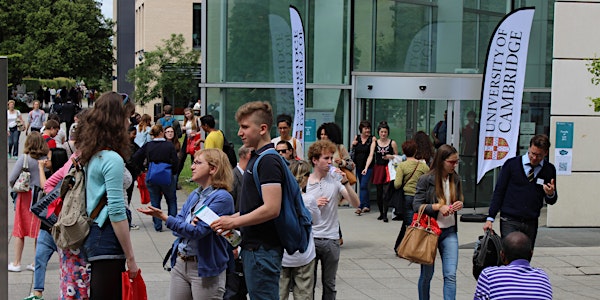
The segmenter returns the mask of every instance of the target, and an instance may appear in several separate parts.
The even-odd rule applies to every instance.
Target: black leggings
[[[377,184],[376,186],[376,190],[377,204],[379,209],[380,215],[381,216],[385,218],[387,218],[388,204],[386,199],[384,199],[384,188],[387,188],[389,183],[385,183],[387,184]]]
[[[122,289],[121,273],[125,271],[125,259],[108,259],[106,260],[100,260],[91,262],[91,268],[90,297],[91,300],[104,299],[122,299]]]

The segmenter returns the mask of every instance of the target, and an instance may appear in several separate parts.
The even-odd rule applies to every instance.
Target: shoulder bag
[[[149,160],[148,149],[146,149],[146,153],[148,162],[148,170],[146,176],[146,182],[151,184],[160,185],[171,185],[172,174],[171,169],[172,167],[170,163],[158,162],[152,162]]]
[[[407,228],[406,233],[397,251],[398,256],[415,263],[426,265],[431,265],[434,263],[437,250],[438,238],[441,231],[438,226],[436,220],[424,213],[426,203],[420,206],[418,213],[414,214],[412,224]]]
[[[31,175],[28,166],[28,161],[29,155],[25,154],[24,157],[23,165],[20,173],[12,188],[13,192],[28,192],[30,189],[30,177]]]

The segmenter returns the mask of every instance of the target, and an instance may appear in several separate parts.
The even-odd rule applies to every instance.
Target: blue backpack
[[[304,253],[307,249],[312,228],[312,218],[303,201],[300,188],[295,178],[287,166],[287,162],[273,149],[268,149],[259,155],[253,167],[253,175],[256,186],[261,197],[262,193],[258,176],[257,168],[261,159],[266,155],[270,154],[280,158],[280,162],[284,168],[284,179],[282,183],[282,195],[281,210],[279,216],[274,220],[278,235],[283,246],[287,253],[291,255],[297,251]]]

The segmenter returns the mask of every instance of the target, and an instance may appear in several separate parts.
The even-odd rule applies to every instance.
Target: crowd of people
[[[53,252],[59,252],[61,299],[119,299],[121,294],[121,272],[127,271],[132,279],[139,273],[129,232],[140,227],[131,223],[130,204],[135,181],[143,204],[137,211],[150,217],[157,233],[167,228],[175,235],[169,260],[171,265],[170,299],[273,299],[287,299],[292,292],[294,299],[314,299],[317,276],[322,282],[322,299],[336,299],[336,275],[343,241],[337,206],[346,201],[359,217],[371,211],[370,184],[376,186],[377,219],[388,223],[389,189],[402,189],[404,197],[394,207],[395,220],[402,220],[402,225],[394,246],[395,253],[416,211],[423,205],[425,214],[437,220],[441,231],[437,244],[442,266],[444,299],[455,299],[458,256],[457,214],[463,207],[463,183],[456,169],[461,158],[456,148],[445,143],[445,120],[437,124],[431,137],[421,130],[400,145],[391,138],[388,122],[379,122],[373,135],[370,121],[363,120],[348,149],[344,144],[340,127],[334,123],[324,123],[316,130],[319,140],[311,144],[305,152],[300,141],[290,135],[292,116],[283,114],[274,119],[272,107],[268,102],[256,101],[241,105],[235,116],[243,145],[238,150],[239,162],[234,167],[223,150],[226,139],[212,115],[199,116],[194,108],[185,109],[182,122],[177,120],[170,105],[164,105],[163,116],[154,123],[148,114],[135,114],[135,107],[127,95],[109,92],[98,97],[92,108],[81,110],[69,122],[41,110],[39,102],[33,102],[33,109],[26,118],[8,101],[8,158],[18,158],[8,179],[13,186],[23,166],[29,166],[32,184],[51,191],[59,184],[73,164],[80,164],[86,170],[86,199],[89,214],[106,197],[106,204],[94,219],[87,239],[80,249],[61,249],[54,244],[48,228],[29,211],[32,192],[20,192],[15,194],[15,258],[7,265],[10,272],[21,272],[24,237],[37,239],[34,261],[25,268],[34,271],[33,294],[24,299],[42,299],[46,266]],[[545,135],[536,135],[531,140],[528,154],[509,160],[500,174],[484,230],[491,230],[498,211],[502,213],[500,229],[504,245],[502,255],[507,266],[483,270],[474,299],[494,299],[494,278],[514,276],[514,268],[527,269],[539,282],[533,286],[551,299],[551,286],[544,272],[529,266],[537,232],[537,218],[543,202],[554,204],[557,199],[554,166],[545,159],[551,144]],[[302,199],[312,218],[312,231],[306,252],[285,253],[274,221],[280,213],[287,167],[302,191]],[[191,181],[198,185],[179,210],[177,204],[179,175],[189,155],[191,159]],[[430,284],[436,267],[422,264],[417,286],[419,299],[430,299]],[[158,181],[152,179],[149,170],[159,166],[169,174]],[[215,221],[207,222],[196,215],[201,209],[208,209],[216,215]],[[239,230],[242,244],[232,245],[223,235]],[[23,153],[18,152],[19,135],[24,130],[27,134]],[[527,212],[516,204],[524,193],[530,204]],[[273,148],[280,155],[266,154],[257,165],[258,156]],[[469,115],[469,132],[475,131],[474,116]],[[274,124],[281,135],[272,139],[270,133]],[[160,209],[163,196],[166,200],[167,212]],[[400,159],[392,171],[390,161]],[[62,121],[68,125],[66,134],[61,128]],[[65,155],[51,149],[64,149]],[[519,295],[519,286],[512,293]]]

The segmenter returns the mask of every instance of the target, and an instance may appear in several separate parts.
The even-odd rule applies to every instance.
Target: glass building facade
[[[291,33],[289,17],[289,4],[297,8],[304,23],[306,52],[306,126],[318,126],[323,122],[335,122],[342,127],[346,146],[358,131],[357,123],[366,118],[376,128],[379,121],[387,121],[391,128],[391,137],[399,144],[421,129],[429,134],[448,108],[453,108],[452,121],[458,129],[467,124],[467,112],[474,111],[479,119],[480,103],[479,99],[430,99],[408,96],[399,89],[396,95],[385,98],[358,97],[357,78],[375,76],[411,78],[457,78],[479,76],[483,73],[489,40],[495,28],[505,15],[514,9],[531,6],[536,8],[530,39],[525,88],[521,122],[533,123],[536,133],[549,134],[550,110],[550,96],[554,1],[548,0],[342,0],[279,1],[275,0],[204,0],[202,4],[202,77],[198,87],[206,105],[205,113],[214,115],[230,140],[240,146],[234,114],[237,108],[245,102],[257,100],[270,101],[276,114],[284,113],[293,114]],[[463,161],[458,169],[465,181],[466,206],[484,206],[488,204],[495,180],[493,171],[488,174],[475,190],[473,171],[476,166],[467,153],[461,153]],[[463,138],[459,130],[454,146],[459,148]],[[311,144],[311,136],[307,136],[306,144]],[[276,136],[275,125],[271,136]]]

